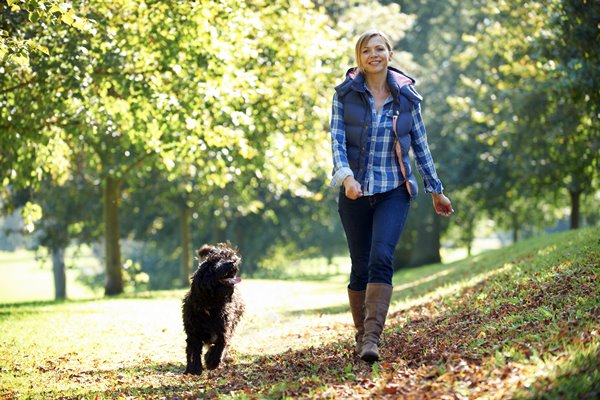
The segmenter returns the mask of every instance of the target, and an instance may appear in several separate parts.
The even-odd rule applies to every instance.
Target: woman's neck
[[[389,91],[387,84],[387,71],[382,71],[381,73],[373,74],[365,74],[365,80],[367,88],[373,93],[378,93],[385,92]]]

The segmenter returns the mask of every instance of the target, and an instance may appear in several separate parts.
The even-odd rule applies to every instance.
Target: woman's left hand
[[[435,193],[432,195],[433,199],[433,205],[435,210],[437,214],[442,215],[448,217],[453,211],[452,204],[449,198],[442,193]]]

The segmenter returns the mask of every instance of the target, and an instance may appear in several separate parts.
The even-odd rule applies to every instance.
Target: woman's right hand
[[[363,194],[360,183],[355,180],[353,176],[349,176],[344,179],[343,184],[345,192],[346,197],[352,200],[355,200],[363,196]]]

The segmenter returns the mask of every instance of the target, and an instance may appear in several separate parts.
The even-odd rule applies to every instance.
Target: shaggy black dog
[[[187,344],[186,348],[187,364],[185,373],[199,375],[202,371],[202,350],[206,345],[205,364],[206,369],[214,369],[219,366],[224,356],[224,351],[244,311],[245,306],[235,285],[242,280],[237,276],[241,259],[236,252],[227,244],[220,243],[215,246],[204,246],[197,251],[200,261],[198,268],[192,276],[191,288],[184,298],[183,303],[183,320]]]

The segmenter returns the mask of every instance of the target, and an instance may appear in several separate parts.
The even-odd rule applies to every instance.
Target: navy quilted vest
[[[372,122],[369,102],[364,87],[364,78],[362,74],[357,74],[354,68],[348,71],[346,80],[335,89],[344,106],[344,118],[346,138],[346,147],[348,162],[356,180],[360,183],[364,182],[366,171],[366,145],[370,128]],[[396,77],[400,74],[414,81],[399,70],[392,67],[388,67],[387,81],[393,98],[393,111],[398,117],[396,123],[396,129],[400,142],[405,173],[411,190],[412,197],[417,196],[418,188],[412,169],[409,154],[411,142],[412,114],[413,105],[421,102],[422,98],[410,85],[399,86]]]

